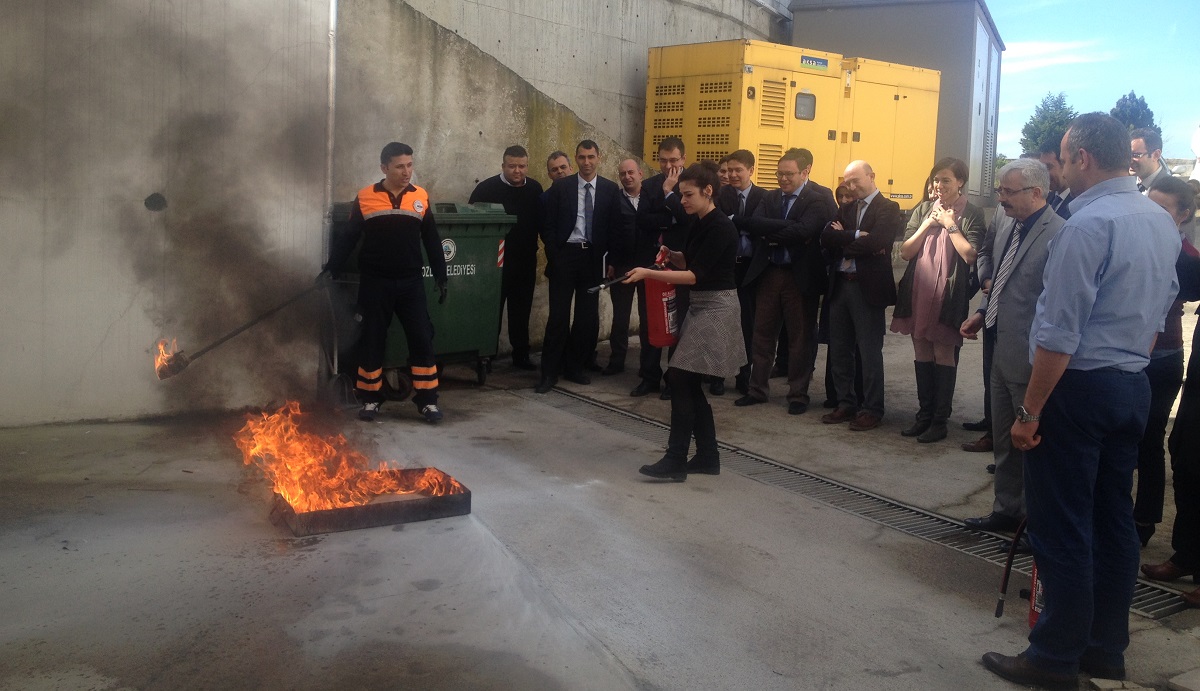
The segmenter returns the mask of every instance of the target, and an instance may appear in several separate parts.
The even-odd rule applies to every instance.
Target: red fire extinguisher
[[[678,340],[679,321],[677,317],[677,296],[675,286],[652,278],[646,278],[645,282],[647,314],[647,336],[651,345],[660,348],[674,346]],[[668,266],[668,248],[662,246],[655,260],[655,268],[662,270],[670,270]]]
[[[1038,576],[1038,572],[1036,562],[1032,562],[1028,623],[1031,629],[1035,626],[1044,607],[1044,590],[1041,582]]]

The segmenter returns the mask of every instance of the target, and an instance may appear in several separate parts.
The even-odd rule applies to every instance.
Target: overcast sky
[[[1068,104],[1078,112],[1109,111],[1120,97],[1134,91],[1145,99],[1163,133],[1166,158],[1193,158],[1192,141],[1200,125],[1200,0],[1144,0],[1140,2],[1105,0],[986,0],[1006,48],[1002,58],[998,152],[1013,158],[1020,154],[1021,129],[1047,92],[1065,92]]]

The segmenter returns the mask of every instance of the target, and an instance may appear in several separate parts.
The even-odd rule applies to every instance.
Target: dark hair
[[[753,168],[755,165],[755,158],[753,153],[745,149],[740,149],[734,151],[728,155],[729,161],[736,161],[741,163],[748,168]]]
[[[564,158],[568,158],[568,162],[570,160],[568,154],[563,151],[559,150],[555,150],[547,157],[546,162],[548,164],[552,161],[560,157]]]
[[[1151,152],[1162,149],[1163,145],[1162,139],[1160,134],[1152,129],[1148,128],[1139,128],[1131,131],[1129,135],[1130,140],[1139,139],[1143,140],[1148,152]]]
[[[686,169],[680,174],[679,183],[687,181],[692,182],[702,189],[706,186],[711,186],[715,192],[720,185],[718,166],[713,162],[709,160],[705,160],[698,163],[693,164]]]
[[[503,154],[504,157],[528,158],[528,152],[522,145],[513,145],[506,148]]]
[[[389,164],[392,159],[399,156],[413,156],[413,149],[409,146],[405,144],[397,142],[391,142],[383,147],[380,156],[380,163],[385,166]]]
[[[1057,136],[1051,135],[1046,137],[1039,146],[1038,151],[1039,156],[1045,154],[1053,154],[1058,162],[1061,164],[1060,152],[1063,133],[1059,133]]]
[[[812,154],[808,149],[802,148],[790,148],[783,154],[779,160],[781,162],[787,160],[796,162],[799,169],[802,171],[813,164],[814,159]]]
[[[1108,172],[1128,170],[1130,159],[1130,136],[1127,128],[1123,123],[1104,113],[1093,112],[1078,116],[1070,124],[1067,136],[1067,147],[1070,161],[1075,163],[1078,150],[1086,150],[1095,161],[1101,170]]]
[[[657,151],[661,152],[665,150],[678,150],[682,156],[686,154],[684,142],[678,137],[670,136],[665,138],[659,143]]]
[[[931,183],[938,171],[945,169],[949,169],[959,181],[965,184],[969,174],[967,165],[962,160],[951,157],[946,157],[937,161],[937,162],[930,171],[929,182]]]
[[[724,155],[717,161],[719,165],[725,165],[729,162],[730,158],[730,156],[728,155]]]
[[[1177,211],[1189,221],[1194,217],[1197,209],[1196,194],[1188,183],[1176,177],[1164,175],[1154,182],[1149,191],[1159,192],[1173,198]]]
[[[844,195],[850,194],[849,188],[844,184],[839,184],[836,188],[834,194],[835,201]]]
[[[598,157],[601,153],[600,148],[596,142],[589,139],[581,140],[575,150],[577,156],[581,150],[595,150]]]

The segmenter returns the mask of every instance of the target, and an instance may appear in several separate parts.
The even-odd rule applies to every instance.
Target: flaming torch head
[[[172,377],[185,369],[191,361],[184,351],[178,351],[176,342],[173,338],[169,343],[165,338],[157,342],[158,352],[155,358],[155,371],[158,378],[162,380]]]

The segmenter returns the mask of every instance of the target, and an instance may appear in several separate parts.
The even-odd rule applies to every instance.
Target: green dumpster
[[[424,267],[428,308],[434,327],[434,347],[439,365],[468,363],[474,366],[479,384],[483,384],[492,359],[497,353],[500,321],[501,283],[504,238],[516,220],[515,216],[506,214],[502,204],[482,203],[471,204],[434,203],[434,214],[447,266],[448,294],[445,304],[438,304],[438,291],[429,266]],[[395,368],[406,377],[408,361],[407,343],[398,320],[393,321],[388,333],[384,364],[385,370]]]

